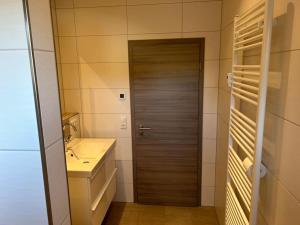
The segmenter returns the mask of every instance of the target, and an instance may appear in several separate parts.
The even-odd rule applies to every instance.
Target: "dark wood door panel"
[[[129,43],[130,61],[130,76],[132,107],[132,125],[133,133],[135,200],[140,203],[151,204],[172,205],[193,206],[198,205],[201,179],[201,156],[201,152],[202,92],[203,79],[201,63],[203,63],[203,42],[197,38],[187,40],[134,41]],[[140,130],[140,128],[150,128],[150,130]]]

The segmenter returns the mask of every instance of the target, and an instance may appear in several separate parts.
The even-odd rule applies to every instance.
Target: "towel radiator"
[[[225,221],[226,225],[255,225],[257,221],[260,179],[262,175],[262,151],[266,101],[271,40],[273,9],[273,0],[266,0],[258,2],[252,7],[243,13],[235,17],[234,22],[233,48],[232,71],[228,76],[228,81],[231,88],[230,118],[229,131],[229,139],[226,193],[226,208]],[[240,108],[242,104],[246,104],[255,109],[255,116],[250,116],[243,112]],[[245,56],[256,55],[258,59],[255,64],[244,63]]]

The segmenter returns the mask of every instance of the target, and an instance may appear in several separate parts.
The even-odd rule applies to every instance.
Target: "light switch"
[[[120,128],[123,129],[127,129],[127,116],[121,116],[121,124]]]
[[[126,96],[125,93],[120,93],[119,96],[119,100],[123,101],[126,100]]]

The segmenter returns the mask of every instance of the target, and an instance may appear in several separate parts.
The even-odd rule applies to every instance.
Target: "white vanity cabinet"
[[[71,208],[72,224],[75,225],[99,225],[101,224],[110,205],[113,199],[116,192],[116,173],[117,171],[115,162],[115,158],[114,145],[112,145],[103,156],[96,167],[89,173],[79,173],[73,172],[68,177]],[[86,160],[82,160],[83,165]],[[86,159],[87,164],[89,159]]]

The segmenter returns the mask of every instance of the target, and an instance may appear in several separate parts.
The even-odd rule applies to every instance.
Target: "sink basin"
[[[67,168],[68,176],[87,177],[92,177],[97,168],[99,167],[105,158],[106,154],[112,149],[114,145],[116,140],[114,139],[87,138],[78,138],[73,140],[66,146],[67,148],[66,154]]]

